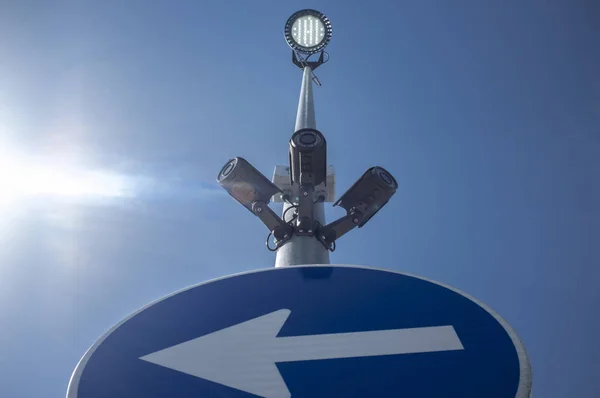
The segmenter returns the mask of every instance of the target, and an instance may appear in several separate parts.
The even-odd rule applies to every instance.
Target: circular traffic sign
[[[232,398],[266,397],[270,398],[301,397],[369,397],[528,398],[531,390],[531,370],[523,345],[510,326],[488,307],[453,288],[415,276],[365,267],[317,265],[266,269],[230,276],[193,286],[152,303],[124,320],[107,333],[89,349],[75,369],[68,388],[67,398],[194,398],[209,397]]]

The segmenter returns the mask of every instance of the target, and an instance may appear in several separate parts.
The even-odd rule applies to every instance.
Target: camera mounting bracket
[[[332,251],[332,247],[335,241],[348,232],[360,225],[363,219],[363,214],[354,208],[344,216],[324,226],[320,226],[317,228],[316,235],[317,239],[328,249]]]
[[[313,200],[314,188],[313,184],[303,184],[299,186],[298,216],[296,222],[295,233],[300,236],[313,236],[315,231],[314,216],[314,204]]]
[[[272,234],[275,237],[278,247],[286,241],[290,239],[294,231],[292,226],[287,223],[282,219],[270,208],[266,202],[262,201],[257,201],[252,203],[252,212],[259,217],[259,218]]]

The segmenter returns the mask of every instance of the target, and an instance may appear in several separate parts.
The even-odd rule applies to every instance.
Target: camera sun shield
[[[377,166],[368,169],[333,205],[343,207],[348,213],[359,212],[363,215],[357,227],[361,227],[381,209],[396,192],[398,185],[394,177],[382,167]]]

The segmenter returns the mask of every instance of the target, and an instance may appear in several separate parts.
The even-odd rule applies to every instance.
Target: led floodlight
[[[294,51],[308,55],[319,52],[327,46],[332,36],[332,27],[328,18],[323,14],[315,10],[309,9],[305,9],[295,13],[286,21],[284,32],[285,38],[288,44]]]

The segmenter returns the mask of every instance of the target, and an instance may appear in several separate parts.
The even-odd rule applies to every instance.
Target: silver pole
[[[295,235],[277,251],[276,258],[275,267],[280,267],[293,265],[314,264],[330,264],[329,251],[314,237]],[[305,128],[316,128],[312,82],[312,70],[308,65],[304,69],[296,121],[295,127],[295,131]],[[321,202],[314,205],[314,219],[325,226],[325,220],[324,203]],[[285,221],[289,221],[293,215],[293,211],[291,210],[287,213]],[[284,201],[283,214],[291,205]],[[295,197],[293,201],[297,205]],[[293,195],[297,196],[297,192]]]

